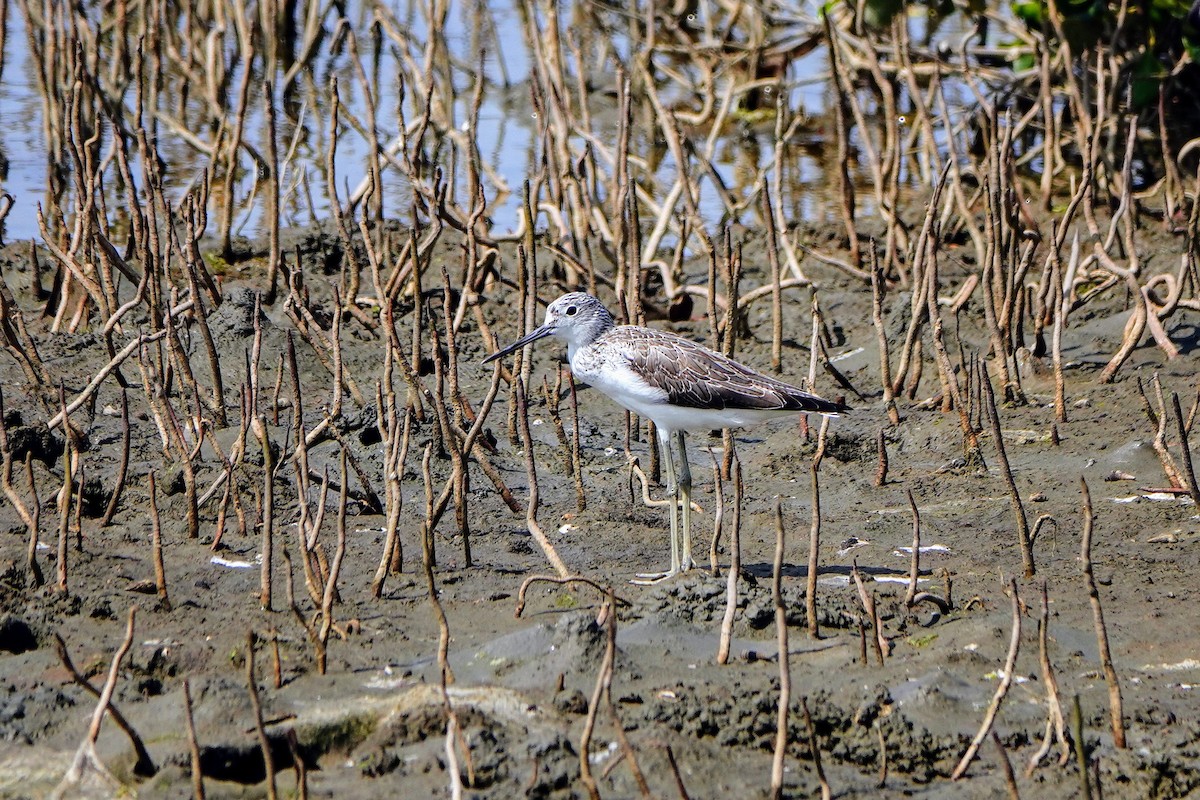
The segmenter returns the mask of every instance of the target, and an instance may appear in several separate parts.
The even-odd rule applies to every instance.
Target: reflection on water
[[[364,95],[356,79],[347,46],[333,41],[337,20],[328,13],[322,23],[324,31],[313,59],[297,71],[293,90],[280,103],[278,137],[281,161],[283,224],[301,226],[329,214],[329,197],[325,159],[328,151],[330,81],[336,77],[345,113],[364,119]],[[0,160],[0,190],[14,196],[14,207],[5,223],[6,240],[38,238],[37,206],[49,207],[44,104],[36,82],[39,54],[31,40],[28,21],[17,4],[8,21],[3,72],[0,76]],[[158,127],[157,145],[166,163],[164,174],[167,190],[177,198],[194,186],[211,162],[210,150],[214,137],[211,125],[173,131],[173,123],[204,118],[206,99],[197,92],[186,98],[186,113],[176,116],[175,98],[163,96],[163,118],[149,123]],[[394,77],[404,69],[397,49],[370,32],[373,20],[368,3],[350,3],[346,17],[360,41],[373,43],[362,56],[375,78],[372,83],[380,142],[394,140],[398,125],[399,82]],[[517,186],[530,156],[531,128],[499,96],[487,97],[479,118],[480,136],[494,145],[486,155],[500,175]],[[238,209],[233,223],[235,232],[251,236],[261,235],[262,202],[255,192],[256,172],[252,163],[243,163],[234,183]],[[341,197],[360,189],[370,146],[360,134],[339,137],[335,164]],[[246,138],[257,144],[264,135],[260,63],[256,61],[247,103]],[[412,196],[403,178],[393,173],[384,183],[384,203],[393,210],[402,209]],[[471,40],[464,13],[449,14],[445,40],[465,50]],[[414,37],[422,36],[423,19],[408,3],[396,3],[392,9]],[[490,77],[525,69],[522,52],[505,53],[507,63],[501,68],[495,55],[486,60]],[[513,11],[502,8],[493,12],[502,32],[511,30]],[[237,65],[228,85],[235,88],[245,67]],[[228,41],[225,56],[233,62],[235,46]],[[215,181],[213,200],[219,203],[221,184]],[[132,115],[132,98],[126,96],[125,110]],[[186,76],[172,76],[186,88]],[[298,9],[301,25],[306,11]]]
[[[333,196],[403,220],[428,215],[408,176],[431,180],[435,165],[450,175],[449,201],[469,208],[469,163],[475,150],[493,236],[519,230],[524,183],[544,169],[547,131],[565,123],[560,114],[536,104],[561,102],[569,107],[568,156],[578,167],[616,171],[611,158],[619,136],[616,61],[635,67],[644,53],[647,31],[628,15],[591,4],[561,4],[555,17],[546,5],[533,2],[346,3],[341,17],[338,4],[296,3],[291,18],[216,0],[180,10],[154,4],[147,20],[134,6],[97,4],[78,20],[88,81],[99,83],[110,109],[86,96],[76,112],[61,91],[71,67],[61,29],[70,29],[63,7],[43,21],[41,5],[25,0],[10,4],[0,85],[0,189],[15,199],[4,225],[5,240],[40,238],[37,209],[71,227],[76,168],[67,122],[77,113],[80,138],[100,128],[90,157],[102,160],[108,219],[118,232],[124,228],[123,174],[111,144],[115,132],[108,115],[120,111],[127,139],[133,143],[139,118],[157,152],[166,196],[173,204],[207,181],[210,230],[228,224],[232,236],[265,234],[270,168],[264,74],[271,73],[281,226],[304,226],[329,216]],[[753,221],[760,210],[754,195],[764,178],[776,180],[783,219],[811,221],[835,219],[828,195],[835,181],[826,108],[828,59],[813,5],[798,8],[762,35],[773,38],[753,54],[747,44],[721,40],[710,6],[703,3],[655,33],[657,78],[661,102],[677,111],[688,157],[707,144],[709,152],[686,168],[698,184],[695,208],[707,225]],[[680,174],[675,154],[656,123],[635,70],[629,77],[634,97],[629,152],[649,222]],[[782,90],[788,149],[775,169],[775,102]],[[542,98],[530,88],[543,61],[553,62],[549,80],[568,96]],[[479,65],[485,77],[472,143],[466,143]],[[341,107],[335,157],[331,160],[332,86],[336,80]],[[372,194],[370,159],[379,159],[382,193]],[[713,53],[706,61],[679,49],[680,40]],[[859,183],[872,179],[855,151],[853,177]],[[421,127],[426,103],[440,107],[434,123]],[[670,247],[680,232],[672,225],[660,241]],[[128,173],[139,186],[145,178],[135,162]],[[42,86],[47,73],[57,73],[60,85]],[[871,198],[863,192],[859,207],[871,214]],[[241,148],[233,159],[230,142],[240,133]],[[730,103],[722,117],[713,114],[722,102]]]
[[[313,55],[297,72],[285,95],[277,95],[282,225],[301,226],[328,215],[330,198],[325,161],[329,146],[330,80],[337,79],[347,133],[338,138],[335,164],[340,198],[362,196],[370,144],[358,130],[368,114],[353,52],[339,26],[346,25],[354,32],[359,58],[373,92],[378,140],[385,148],[398,134],[401,82],[397,77],[424,65],[430,22],[417,3],[397,3],[377,14],[369,3],[348,3],[344,20],[329,9],[321,20]],[[471,77],[482,47],[488,84],[478,116],[478,135],[490,205],[488,214],[497,231],[515,230],[523,181],[538,170],[537,121],[528,86],[530,63],[517,4],[496,3],[482,16],[475,2],[452,3],[438,42],[445,42],[456,96],[450,115],[462,126],[469,113]],[[15,3],[9,16],[0,89],[0,151],[7,169],[0,174],[0,190],[14,197],[14,206],[5,223],[6,240],[39,238],[36,207],[52,208],[46,111],[37,80],[44,44],[31,35],[27,3]],[[191,66],[215,64],[230,71],[218,97],[207,97],[195,75],[181,68],[189,54],[165,65],[157,114],[144,122],[157,133],[156,144],[163,159],[165,188],[176,200],[204,178],[204,171],[213,167],[212,147],[218,132],[207,107],[212,103],[236,109],[238,85],[247,66],[238,62],[235,32],[203,40],[224,49],[215,56],[192,59]],[[772,157],[771,122],[763,124],[732,123],[712,164],[725,187],[745,187]],[[261,235],[263,203],[253,159],[243,154],[234,181],[234,234]],[[824,188],[823,168],[812,150],[801,150],[787,171],[795,191],[788,213],[809,220],[818,212],[811,190]],[[825,67],[819,51],[795,64],[792,77],[801,79],[788,100],[794,108],[820,109],[820,85],[811,79]],[[260,149],[265,134],[261,81],[263,59],[253,60],[244,137]],[[592,86],[609,94],[594,99],[595,136],[611,148],[615,136],[610,75],[587,76]],[[382,201],[387,214],[406,217],[413,193],[399,171],[384,172]],[[657,177],[668,188],[677,169],[651,129],[638,128],[635,153],[660,149]],[[711,182],[705,184],[698,199],[704,217],[719,220],[725,208]],[[405,84],[405,119],[411,123],[423,99]],[[122,97],[124,111],[131,119],[136,109],[136,91],[130,88]],[[94,8],[88,14],[94,27],[116,24]],[[299,3],[292,27],[304,27],[309,6]],[[428,152],[434,159],[450,155],[449,148],[432,141]],[[210,203],[221,204],[223,182],[214,180]],[[113,56],[111,41],[102,39],[98,62]],[[295,52],[279,59],[278,72],[284,78]],[[465,171],[459,168],[455,192],[463,192]],[[176,20],[180,40],[189,21],[186,16]],[[566,23],[582,15],[566,12],[559,18]],[[234,27],[228,7],[223,24]],[[628,42],[616,41],[616,48],[628,50]]]

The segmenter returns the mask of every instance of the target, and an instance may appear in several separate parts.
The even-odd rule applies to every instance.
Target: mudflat
[[[254,641],[262,720],[280,790],[335,797],[438,796],[448,791],[451,745],[464,789],[471,796],[581,796],[581,739],[590,728],[589,767],[603,796],[759,796],[767,790],[776,739],[780,678],[775,606],[771,589],[777,531],[773,505],[781,504],[785,544],[780,581],[788,631],[791,709],[787,716],[784,789],[797,797],[817,790],[810,740],[836,796],[992,797],[1006,792],[1002,754],[1027,796],[1071,796],[1080,789],[1077,753],[1054,741],[1040,767],[1025,772],[1048,728],[1047,679],[1039,653],[1039,619],[1068,736],[1080,742],[1106,797],[1187,797],[1199,785],[1194,617],[1198,522],[1187,492],[1159,492],[1167,484],[1139,382],[1154,409],[1153,375],[1188,415],[1197,387],[1191,351],[1167,362],[1150,343],[1136,350],[1112,385],[1097,381],[1128,316],[1117,296],[1068,327],[1063,342],[1067,421],[1055,421],[1053,374],[1030,356],[1020,376],[1024,402],[996,404],[1009,468],[1033,538],[1034,577],[1025,577],[1012,503],[987,414],[979,404],[970,411],[983,462],[965,460],[961,417],[930,401],[938,393],[931,369],[914,401],[899,399],[900,424],[892,425],[877,391],[879,360],[869,298],[859,284],[827,280],[819,295],[834,365],[861,399],[819,371],[818,391],[846,397],[853,410],[831,421],[817,478],[820,534],[815,604],[820,636],[809,636],[806,596],[819,418],[797,419],[738,433],[735,454],[742,474],[738,510],[732,474],[717,492],[721,437],[691,436],[700,568],[653,587],[630,584],[635,573],[666,566],[665,508],[646,505],[631,473],[624,413],[596,391],[578,387],[577,421],[556,345],[534,352],[527,411],[540,503],[535,519],[570,572],[595,584],[533,581],[517,615],[519,590],[534,575],[555,575],[527,523],[527,458],[507,411],[514,400],[503,376],[480,441],[495,481],[471,457],[461,524],[469,528],[470,567],[452,501],[422,551],[429,492],[434,503],[455,472],[438,438],[434,392],[412,405],[395,501],[375,387],[384,370],[379,331],[343,321],[339,368],[358,385],[362,403],[343,393],[340,415],[305,447],[307,481],[303,516],[298,501],[297,432],[317,430],[333,402],[332,371],[305,345],[284,300],[256,305],[263,279],[252,270],[221,285],[221,305],[208,310],[227,387],[249,385],[250,352],[257,349],[260,432],[229,406],[226,428],[207,422],[194,459],[198,532],[189,538],[187,490],[177,459],[169,458],[134,356],[127,361],[128,477],[109,525],[100,526],[122,462],[121,388],[114,377],[69,417],[77,429],[63,590],[57,572],[63,430],[25,386],[17,360],[0,357],[12,485],[32,513],[31,471],[39,502],[36,558],[45,582],[36,586],[27,568],[28,530],[11,502],[0,507],[0,795],[43,797],[63,778],[86,734],[96,702],[63,668],[52,638],[61,635],[74,666],[99,689],[136,605],[135,635],[116,675],[113,702],[141,738],[155,770],[136,776],[137,753],[109,718],[95,744],[110,778],[92,778],[96,794],[113,793],[112,779],[145,796],[188,796],[192,789],[183,682],[187,678],[206,795],[262,796],[266,771],[246,676],[248,633]],[[111,360],[95,333],[49,335],[30,298],[27,245],[3,250],[5,279],[23,306],[31,338],[69,401]],[[1080,555],[1085,478],[1095,516],[1090,560],[1122,698],[1126,748],[1114,748],[1109,696]],[[464,408],[481,410],[494,373],[478,363],[490,350],[468,312],[456,334],[457,386]],[[807,375],[811,318],[808,292],[784,292],[782,376],[799,383]],[[1013,633],[1012,579],[1016,578],[1020,648],[992,729],[963,777],[949,781],[1001,685]],[[502,344],[520,335],[520,295],[496,283],[477,299],[482,317]],[[765,370],[770,362],[770,301],[749,305],[737,358]],[[728,664],[715,663],[726,598],[732,526],[740,529],[740,574]],[[262,604],[264,464],[272,464],[273,572],[269,611]],[[324,597],[308,590],[330,573],[342,527],[345,543],[329,608],[325,673],[315,661]],[[949,605],[906,604],[914,523],[907,492],[920,511],[919,590]],[[292,244],[308,263],[324,263],[337,238],[321,231],[292,232]],[[898,286],[884,296],[885,320],[894,342],[902,338],[912,297]],[[309,308],[333,315],[333,275],[305,275]],[[155,475],[165,600],[156,587],[148,475]],[[393,505],[399,549],[377,597],[372,594]],[[962,311],[962,352],[987,347],[979,310]],[[700,308],[688,319],[647,323],[706,341],[710,328]],[[438,329],[445,343],[442,294],[435,280],[425,302],[425,336]],[[875,602],[884,644],[877,650],[853,571]],[[646,430],[636,431],[629,452],[649,471]],[[443,686],[436,590],[448,634]],[[437,381],[429,363],[413,371],[414,385],[432,389]],[[711,575],[707,552],[719,508],[722,530]],[[290,336],[303,414],[298,420],[288,356]],[[430,265],[458,263],[450,236]],[[205,358],[192,359],[198,386],[212,382]],[[582,496],[570,471],[577,428]],[[356,465],[342,494],[341,451]],[[229,471],[241,509],[219,487]],[[409,342],[412,305],[397,326]],[[1183,457],[1169,425],[1166,442],[1177,461]],[[244,454],[233,471],[226,466],[241,439]],[[760,285],[762,270],[747,269],[746,286]],[[1183,322],[1168,332],[1179,341],[1191,336]],[[879,483],[879,439],[889,467]]]

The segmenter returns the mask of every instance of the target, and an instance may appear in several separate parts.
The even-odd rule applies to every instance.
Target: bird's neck
[[[576,357],[579,352],[587,344],[574,341],[569,341],[567,349],[567,354],[568,362],[573,368],[575,363]]]
[[[567,340],[567,349],[568,361],[573,364],[578,353],[584,349],[594,344],[615,327],[615,323],[611,317],[598,318],[585,328],[579,330]]]

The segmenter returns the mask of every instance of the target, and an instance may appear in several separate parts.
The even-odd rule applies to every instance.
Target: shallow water
[[[478,117],[481,155],[502,184],[485,179],[492,229],[499,236],[517,229],[523,182],[537,171],[540,156],[535,115],[528,96],[530,55],[526,52],[516,5],[498,1],[488,6],[501,47],[485,44],[484,70],[490,82]],[[38,239],[37,206],[47,207],[47,140],[43,129],[44,107],[36,76],[38,65],[20,3],[10,3],[3,72],[0,76],[0,152],[8,161],[7,173],[0,178],[0,191],[14,196],[14,206],[3,226],[6,240]],[[330,203],[325,171],[330,78],[337,77],[345,110],[365,120],[366,106],[346,47],[331,51],[325,41],[301,73],[298,93],[286,103],[280,102],[278,139],[281,161],[295,139],[295,152],[284,168],[283,226],[301,226],[328,216]],[[833,218],[829,190],[835,179],[826,149],[829,121],[825,118],[827,59],[819,47],[790,64],[786,105],[813,118],[803,127],[786,165],[784,198],[789,219]],[[746,193],[775,155],[770,113],[765,117],[733,117],[720,137],[713,164],[720,179],[737,197]],[[399,73],[407,69],[391,39],[373,46],[369,5],[349,2],[347,17],[359,40],[363,60],[370,76],[377,109],[377,138],[382,146],[394,140],[398,127]],[[459,92],[454,114],[461,122],[469,112],[471,72],[480,59],[473,47],[482,37],[472,2],[452,2],[443,38],[457,66],[453,76]],[[177,200],[198,181],[211,160],[164,124],[159,126],[159,145],[167,160],[165,173],[168,195]],[[243,155],[242,172],[235,185],[237,208],[234,230],[251,238],[262,234],[263,192],[256,192],[253,164]],[[339,138],[336,162],[341,200],[360,185],[370,145],[354,131]],[[661,197],[675,180],[676,167],[669,153],[655,154],[663,146],[654,131],[635,124],[634,153],[658,165],[655,175]],[[385,207],[403,219],[411,202],[411,190],[395,171],[385,171]],[[395,2],[389,8],[398,20],[409,23],[415,56],[427,38],[427,23],[414,4]],[[610,147],[616,137],[610,100],[603,93],[595,96],[593,135]],[[710,181],[702,181],[698,205],[705,222],[720,225],[727,209]],[[245,136],[257,145],[263,137],[264,121],[257,80],[261,69],[257,61]],[[203,97],[190,97],[186,117],[198,122],[205,117]],[[961,23],[950,23],[936,35],[946,40],[961,35]],[[588,76],[598,90],[610,92],[612,76]],[[413,120],[416,100],[410,90],[405,99],[406,119]],[[206,123],[192,133],[211,144],[212,131]],[[561,10],[566,36],[574,10],[568,3]],[[465,171],[456,171],[456,191],[465,191]],[[175,98],[164,96],[162,108],[174,115]],[[870,180],[861,161],[855,180]],[[180,74],[167,72],[167,82],[179,86]],[[871,198],[862,196],[863,213],[871,213]],[[766,87],[765,102],[773,106],[771,87]],[[921,17],[913,17],[914,31],[921,32]],[[801,9],[813,16],[816,7],[806,3]],[[617,40],[614,47],[628,50],[629,42]],[[242,67],[237,67],[230,87],[235,87]],[[951,87],[952,102],[963,89]]]

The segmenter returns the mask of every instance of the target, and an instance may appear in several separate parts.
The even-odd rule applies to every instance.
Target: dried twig
[[[991,730],[996,716],[1011,684],[1020,643],[1021,623],[1021,607],[1015,579],[1009,579],[1009,587],[1012,610],[1012,629],[1008,653],[999,684],[978,731],[950,777],[951,782],[963,776],[984,740]]]
[[[536,520],[539,498],[537,475],[529,426],[527,400],[524,381],[519,377],[516,383],[516,400],[518,411],[517,418],[521,442],[525,451],[527,474],[529,478],[529,499],[527,508],[526,521],[528,529],[541,548],[552,566],[560,576],[566,577],[571,574]]]
[[[253,425],[260,441],[263,460],[263,484],[261,522],[261,550],[262,562],[260,570],[260,592],[259,601],[261,608],[268,611],[272,610],[273,544],[274,512],[274,462],[269,435],[264,416],[255,416]]]
[[[1072,736],[1077,763],[1077,769],[1081,786],[1081,796],[1086,800],[1092,800],[1093,796],[1089,778],[1089,762],[1084,736],[1083,719],[1079,696],[1075,694],[1072,699]]]
[[[690,800],[690,796],[683,782],[673,750],[669,744],[663,743],[663,748],[668,762],[668,766],[671,771],[680,800]]]
[[[52,429],[62,425],[68,414],[73,413],[87,403],[103,383],[124,361],[137,352],[145,345],[155,342],[164,337],[167,333],[165,329],[135,338],[111,358],[108,364],[96,373],[85,388],[58,413],[47,422],[47,426]]]
[[[872,319],[876,332],[880,358],[880,375],[884,402],[891,425],[899,425],[900,419],[895,400],[887,337],[882,306],[884,290],[884,279],[878,261],[873,240],[869,251],[872,292]],[[886,461],[883,475],[886,477]]]
[[[268,631],[270,638],[270,642],[272,653],[272,687],[279,690],[283,685],[283,675],[282,662],[279,642],[280,642],[278,629],[273,626]]]
[[[314,621],[309,619],[301,610],[295,598],[292,564],[288,549],[285,545],[281,550],[281,556],[284,562],[285,596],[293,615],[314,647],[314,661],[319,663],[324,657],[322,650],[323,646],[319,636],[319,630],[316,626]]]
[[[883,487],[888,481],[887,477],[889,466],[889,460],[886,445],[885,432],[882,426],[877,433],[877,451],[878,455],[877,468],[873,484],[877,487]]]
[[[819,430],[817,447],[811,462],[811,482],[812,502],[808,565],[807,570],[806,602],[807,628],[810,637],[819,639],[820,635],[816,603],[821,522],[819,478],[819,471],[826,447],[829,416],[823,416]]]
[[[149,501],[151,524],[152,553],[156,587],[160,608],[167,611],[171,610],[171,605],[168,593],[162,551],[161,522],[157,502],[157,490],[154,472],[148,473]]]
[[[430,471],[430,461],[432,453],[432,443],[426,445],[422,460],[422,471],[425,488],[426,502],[426,517],[421,526],[422,560],[429,598],[439,627],[438,662],[441,685],[448,686],[454,682],[453,672],[448,661],[448,653],[450,637],[448,622],[441,602],[433,569],[435,564],[433,539],[434,535],[430,521],[433,501],[432,494],[432,479]]]
[[[653,797],[632,745],[629,741],[612,696],[612,678],[616,647],[616,634],[617,620],[616,603],[612,588],[609,587],[606,601],[600,617],[604,620],[606,636],[606,654],[609,664],[603,687],[603,696],[613,723],[623,760],[628,763],[634,779],[643,798]]]
[[[907,490],[907,496],[913,518],[913,531],[912,550],[910,558],[910,569],[909,582],[905,597],[905,606],[911,609],[923,602],[927,602],[937,607],[939,613],[943,615],[949,613],[951,609],[949,598],[943,598],[928,591],[918,591],[918,586],[920,570],[919,562],[920,556],[920,515],[911,491]]]
[[[1152,377],[1151,384],[1157,406],[1157,412],[1152,406],[1139,377],[1137,381],[1139,394],[1143,402],[1143,409],[1150,423],[1155,429],[1155,435],[1151,445],[1159,458],[1169,485],[1173,487],[1183,487],[1185,479],[1167,445],[1167,433],[1168,413],[1164,394],[1159,376],[1156,372]]]
[[[906,493],[913,519],[912,525],[913,529],[912,550],[910,558],[910,572],[908,586],[905,597],[905,603],[910,609],[914,604],[914,599],[916,595],[919,577],[920,537],[920,514],[910,488]]]
[[[726,606],[722,621],[716,662],[723,665],[728,663],[732,637],[732,628],[737,608],[738,583],[741,569],[740,534],[741,515],[743,495],[743,487],[740,461],[734,452],[733,457],[734,502],[733,522],[730,538],[730,564],[726,588]]]
[[[40,519],[40,509],[31,462],[32,456],[31,450],[26,452],[25,463],[33,509],[31,514],[12,482],[14,460],[8,436],[2,389],[0,389],[0,458],[4,462],[0,467],[0,480],[5,496],[26,525],[28,538],[26,557],[26,567],[32,586],[37,587],[44,583],[44,578],[37,559],[38,530]]]
[[[778,659],[780,687],[777,709],[777,724],[771,774],[771,796],[777,800],[783,796],[784,762],[788,745],[788,714],[790,703],[791,687],[786,616],[787,610],[782,594],[781,583],[785,544],[785,535],[780,499],[776,498],[774,508],[776,527],[776,538],[772,577],[772,596],[775,609],[775,621],[777,633]],[[813,459],[814,488],[818,459]]]
[[[1172,391],[1172,404],[1174,415],[1176,421],[1184,471],[1187,481],[1186,487],[1195,505],[1200,508],[1200,486],[1198,486],[1191,455],[1188,432],[1181,409],[1178,393]]]
[[[68,530],[73,489],[72,465],[73,457],[69,422],[63,428],[68,433],[64,437],[63,472],[63,484],[59,494],[59,513],[60,511],[57,550],[57,580],[56,591],[63,594],[68,593]],[[64,408],[64,419],[66,419],[66,413]]]
[[[1002,430],[990,377],[987,373],[986,367],[981,364],[978,371],[980,383],[985,396],[984,403],[991,425],[1000,471],[1005,480],[1009,495],[1017,530],[1018,543],[1023,564],[1024,575],[1027,579],[1035,576],[1036,570],[1027,520],[1023,504],[1015,483],[1004,445]]]
[[[300,750],[299,743],[294,728],[289,728],[286,732],[285,736],[289,749],[296,775],[297,793],[298,800],[307,800],[308,796],[307,776],[308,768],[304,757]]]
[[[714,487],[713,491],[715,507],[714,512],[713,533],[709,550],[710,572],[713,577],[720,577],[720,569],[718,561],[718,552],[724,519],[724,486],[719,463],[716,458],[711,448],[708,447],[714,479]]]
[[[590,745],[603,692],[611,677],[615,655],[615,648],[610,644],[606,648],[589,705],[579,746],[580,778],[592,800],[599,800],[600,796],[597,784],[591,770],[591,758]],[[615,609],[610,606],[609,613],[615,615]]]
[[[883,632],[877,605],[873,593],[867,591],[857,566],[857,560],[855,560],[852,567],[851,576],[855,583],[866,616],[873,626],[872,644],[879,666],[884,666],[885,655],[890,654],[890,643]]]
[[[1093,526],[1093,513],[1090,495],[1086,480],[1081,477],[1081,487],[1083,498],[1083,530],[1081,542],[1081,553],[1082,571],[1093,614],[1101,662],[1109,692],[1110,715],[1114,744],[1119,750],[1126,747],[1123,708],[1120,684],[1113,664],[1098,590],[1093,571],[1091,553]]]
[[[182,689],[184,700],[185,719],[188,737],[190,765],[190,769],[193,791],[193,800],[205,800],[205,794],[200,751],[197,739],[193,716],[193,705],[190,690],[189,679],[185,677],[182,682]]]
[[[26,562],[32,585],[38,587],[44,584],[45,580],[36,555],[39,542],[39,537],[41,509],[32,464],[32,452],[26,454],[25,465],[33,511],[31,523],[29,528],[26,555]]]
[[[886,744],[882,726],[877,718],[874,724],[879,744],[879,770],[876,785],[877,789],[882,789],[886,787],[889,767]],[[863,659],[865,664],[865,652]]]
[[[1064,275],[1055,233],[1052,237],[1051,251],[1052,271],[1050,300],[1053,304],[1053,322],[1051,352],[1055,386],[1055,415],[1058,422],[1067,422],[1065,386],[1065,380],[1063,372],[1062,337],[1070,307],[1070,288],[1068,282],[1068,277]],[[1079,240],[1077,235],[1073,242],[1069,267],[1072,277],[1078,264],[1079,254]],[[1052,235],[1056,230],[1052,222]]]
[[[136,755],[136,759],[133,769],[134,774],[143,777],[153,776],[157,770],[151,757],[143,741],[116,705],[109,699],[107,710],[114,722],[128,737]],[[54,648],[63,666],[77,684],[95,698],[101,698],[101,690],[97,689],[75,666],[69,655],[65,642],[60,634],[54,633]]]
[[[580,576],[570,576],[530,575],[522,583],[518,592],[518,598],[514,617],[520,618],[526,606],[526,597],[529,587],[538,582],[547,582],[561,585],[579,583],[590,587],[607,596],[610,588],[588,578]],[[631,605],[629,601],[614,595],[616,601],[623,605]]]
[[[1047,722],[1042,743],[1030,759],[1026,771],[1026,777],[1030,776],[1051,748],[1055,738],[1059,742],[1061,750],[1059,761],[1059,766],[1065,766],[1070,757],[1070,743],[1065,731],[1065,723],[1058,691],[1057,679],[1049,658],[1048,646],[1049,638],[1048,632],[1049,608],[1047,583],[1043,579],[1041,587],[1041,614],[1038,625],[1039,641],[1039,658],[1043,682],[1046,688]]]
[[[992,729],[991,734],[991,738],[996,748],[1003,772],[1008,793],[1009,800],[1019,800],[1019,793],[1014,772],[1005,747],[996,731]]]
[[[98,757],[95,747],[100,731],[105,712],[110,709],[112,696],[115,689],[121,663],[132,645],[137,607],[132,605],[129,612],[125,636],[115,654],[92,717],[87,734],[77,751],[69,769],[52,794],[52,798],[75,797],[79,788],[91,774],[114,794],[124,789],[108,771]]]
[[[29,531],[33,531],[32,536],[36,537],[36,526],[32,515],[12,483],[12,477],[14,462],[8,436],[7,425],[4,418],[5,412],[3,392],[0,388],[0,456],[3,460],[0,470],[0,480],[5,496],[23,521]],[[30,564],[31,572],[37,570],[36,559]],[[36,583],[40,585],[40,575]]]
[[[266,733],[263,713],[255,671],[255,656],[256,636],[252,630],[247,630],[247,646],[245,658],[247,683],[250,700],[254,716],[254,723],[265,768],[267,796],[271,800],[276,800],[276,774],[274,760],[272,755],[270,741]]]
[[[337,595],[337,583],[346,550],[346,519],[348,496],[348,473],[346,451],[344,445],[340,452],[340,492],[338,502],[337,531],[337,544],[333,560],[329,567],[328,575],[325,581],[321,607],[321,625],[317,635],[320,643],[318,650],[317,667],[320,674],[326,674],[327,642],[334,624],[333,619],[333,605]]]
[[[580,432],[580,423],[577,392],[573,375],[568,372],[568,382],[571,402],[572,420],[571,449],[572,466],[577,498],[577,511],[581,513],[586,510],[587,502],[582,473],[582,462]]]
[[[820,787],[822,800],[829,800],[832,796],[831,788],[826,777],[822,764],[819,747],[816,736],[816,732],[808,706],[806,697],[801,697],[801,706],[804,716],[806,728],[808,733],[808,743],[810,755],[813,761],[814,769],[817,775]]]
[[[123,490],[127,476],[130,455],[131,433],[127,390],[122,389],[121,396],[122,428],[122,452],[112,492],[104,515],[100,523],[101,528],[108,527],[117,509]]]

